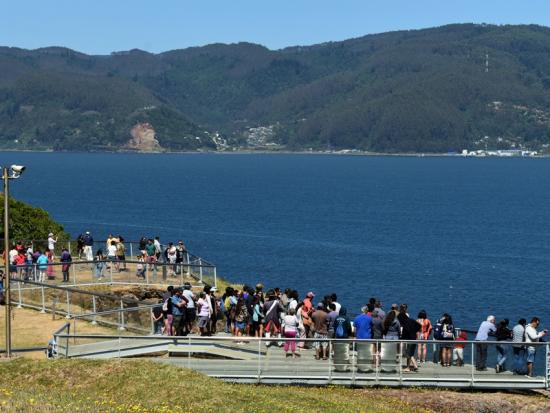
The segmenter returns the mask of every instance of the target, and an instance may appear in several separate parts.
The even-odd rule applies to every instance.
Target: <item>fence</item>
[[[71,319],[73,324],[73,330],[77,329],[77,320],[84,320],[89,321],[93,324],[99,324],[125,331],[141,334],[153,333],[153,324],[151,316],[151,309],[158,304],[158,299],[151,298],[148,303],[133,298],[83,290],[71,287],[62,287],[54,285],[46,285],[32,281],[21,282],[12,279],[12,304],[20,308],[28,308],[38,310],[42,313],[50,313]]]
[[[166,353],[172,357],[159,359],[160,361],[194,369],[210,376],[234,382],[288,384],[339,384],[357,386],[384,385],[391,386],[423,386],[521,389],[548,388],[549,380],[547,365],[550,343],[532,343],[537,349],[536,363],[543,363],[545,374],[534,377],[476,370],[476,348],[483,344],[493,348],[504,343],[500,342],[451,341],[439,342],[420,340],[367,340],[345,339],[298,339],[235,337],[202,337],[192,336],[180,337],[140,336],[124,337],[120,336],[74,335],[60,333],[56,335],[56,341],[68,343],[62,356],[71,357],[127,357]],[[416,372],[407,372],[405,353],[408,347],[423,344],[437,347],[436,352],[443,346],[464,345],[465,364],[461,367],[444,367],[439,364],[430,362],[425,364]],[[277,345],[287,342],[313,345],[320,342],[330,347],[327,360],[314,360],[312,351],[307,350],[301,352],[302,357],[289,360]],[[511,344],[503,344],[511,354]],[[273,344],[268,350],[266,343]]]
[[[217,286],[217,270],[215,265],[185,249],[182,261],[172,265],[165,260],[162,252],[158,261],[153,265],[148,264],[141,279],[137,278],[138,255],[141,251],[139,243],[134,241],[124,242],[128,259],[123,261],[115,261],[114,267],[110,268],[110,262],[106,260],[102,261],[93,261],[80,258],[85,255],[77,250],[77,242],[68,240],[55,243],[54,254],[58,259],[61,254],[62,248],[67,248],[75,260],[70,270],[70,279],[74,284],[82,284],[82,282],[76,282],[77,278],[88,278],[89,282],[94,281],[90,274],[95,273],[96,264],[104,263],[103,273],[105,278],[109,278],[116,282],[118,278],[124,278],[124,283],[149,283],[149,277],[153,283],[165,283],[174,271],[181,278],[185,276],[193,278],[199,282]],[[44,250],[47,245],[47,240],[21,240],[25,245],[33,247],[33,250]],[[53,269],[56,274],[52,276],[61,277],[61,263],[57,262],[46,266],[46,274]],[[92,255],[100,248],[106,256],[106,247],[105,242],[95,241],[92,250]],[[34,265],[32,273],[34,278],[38,273],[38,267]],[[19,274],[23,268],[29,268],[30,262],[25,266],[17,266]],[[121,272],[125,272],[126,277],[122,277]],[[161,248],[164,252],[166,246],[162,245]],[[88,263],[88,267],[81,265]]]
[[[197,263],[181,263],[173,264],[161,262],[144,262],[132,260],[119,261],[99,260],[97,261],[73,261],[66,268],[67,285],[119,284],[132,285],[159,285],[176,284],[183,285],[186,281],[198,287],[206,284],[217,286],[217,276],[216,267],[210,264],[204,264],[201,260]],[[64,283],[63,267],[66,263],[58,262],[40,264],[11,265],[11,277],[16,281],[38,281],[52,285],[59,285]]]

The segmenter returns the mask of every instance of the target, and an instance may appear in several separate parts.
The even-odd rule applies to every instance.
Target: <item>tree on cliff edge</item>
[[[34,207],[23,202],[10,198],[9,202],[10,208],[10,239],[12,243],[19,240],[45,240],[50,232],[54,233],[57,237],[59,241],[67,240],[71,237],[64,230],[63,226],[53,220],[46,211],[40,208]],[[4,230],[3,213],[4,215],[4,195],[0,192],[0,245],[3,244]]]

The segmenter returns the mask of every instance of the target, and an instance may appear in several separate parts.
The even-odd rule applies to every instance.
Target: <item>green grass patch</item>
[[[43,412],[256,412],[310,412],[314,411],[331,412],[416,412],[420,410],[383,391],[367,394],[357,390],[339,387],[328,387],[320,388],[230,384],[219,381],[189,370],[145,360],[75,360],[37,361],[24,359],[0,363],[0,411]]]

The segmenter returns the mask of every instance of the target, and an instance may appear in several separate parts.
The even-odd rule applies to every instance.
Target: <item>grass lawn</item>
[[[316,388],[240,385],[224,383],[188,370],[144,360],[111,360],[107,361],[75,360],[38,361],[21,358],[0,363],[0,411],[51,412],[264,412],[309,412],[313,411],[332,412],[415,412],[425,410],[411,406],[395,397],[386,397],[383,393],[379,395],[366,395],[352,389],[338,388]]]
[[[0,362],[0,412],[208,412],[269,412],[335,412],[339,413],[356,412],[514,412],[535,412],[550,411],[550,402],[545,396],[502,393],[460,392],[441,390],[401,389],[352,389],[340,387],[293,387],[231,384],[222,382],[182,368],[136,359],[108,360],[33,360],[21,358],[15,360]]]

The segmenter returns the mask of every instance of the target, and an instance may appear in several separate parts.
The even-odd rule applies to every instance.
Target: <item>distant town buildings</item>
[[[494,150],[480,150],[470,151],[467,149],[463,149],[461,154],[462,156],[477,157],[485,157],[489,156],[502,157],[530,157],[537,156],[538,152],[536,151],[520,149]]]

